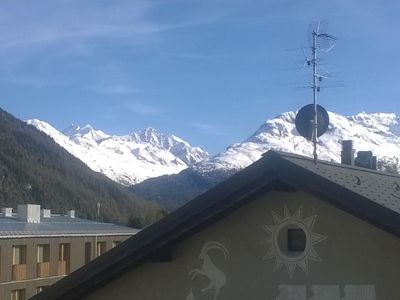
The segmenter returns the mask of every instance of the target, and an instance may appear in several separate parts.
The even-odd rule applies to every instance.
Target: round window
[[[294,219],[287,219],[279,224],[275,232],[275,236],[273,240],[276,254],[286,261],[295,261],[303,259],[307,254],[311,247],[310,237],[310,233],[307,227],[303,223],[298,221]]]

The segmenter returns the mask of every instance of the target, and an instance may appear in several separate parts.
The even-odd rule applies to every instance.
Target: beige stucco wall
[[[17,238],[9,239],[4,238],[0,239],[0,300],[6,299],[10,299],[11,291],[19,289],[25,289],[26,293],[27,299],[36,294],[37,287],[50,285],[65,276],[58,276],[59,244],[66,243],[70,243],[70,271],[73,271],[85,264],[85,242],[91,242],[92,250],[92,260],[96,254],[96,241],[100,242],[105,241],[107,250],[112,249],[114,241],[122,241],[131,236],[90,236],[86,237],[80,237],[28,238]],[[27,273],[27,280],[19,281],[12,281],[12,272],[13,246],[17,245],[26,245],[27,249],[26,259]],[[40,244],[50,244],[50,276],[46,278],[37,278],[37,246]]]
[[[304,192],[291,193],[279,192],[272,192],[254,201],[174,247],[172,262],[146,263],[87,296],[86,300],[120,299],[173,300],[213,299],[218,300],[259,300],[263,299],[274,300],[400,300],[400,239],[377,228]],[[275,246],[271,254],[272,258],[262,260],[272,246],[262,242],[273,236],[263,226],[267,225],[282,224],[282,222],[304,224],[304,229],[310,233],[309,247],[304,256],[295,256],[291,261],[281,257],[282,266],[277,269],[273,269],[279,256]],[[223,245],[229,253],[229,257],[225,259],[222,251],[217,249],[209,250],[204,257],[199,257],[202,247],[211,240]],[[301,206],[303,215],[283,220],[285,204],[292,215]],[[191,271],[196,269],[203,270],[204,274],[199,273],[191,280]],[[309,262],[307,272],[303,271],[300,267],[305,261]],[[289,268],[295,266],[293,277],[289,276]],[[271,226],[271,231],[276,235],[276,229],[280,226]],[[211,289],[201,291],[211,283]],[[274,224],[273,211],[277,214]],[[207,257],[212,261],[207,264]],[[320,261],[316,258],[318,253]]]

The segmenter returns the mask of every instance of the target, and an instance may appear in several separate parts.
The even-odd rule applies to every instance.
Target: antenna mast
[[[317,37],[317,33],[313,29],[312,36],[312,55],[313,77],[313,82],[312,86],[313,94],[314,118],[313,123],[313,131],[312,135],[313,139],[312,141],[313,143],[313,151],[314,163],[316,164],[318,163],[317,144],[318,138],[317,140],[318,128],[317,106],[317,88],[318,90],[317,83],[317,56],[316,47]]]
[[[326,33],[327,22],[315,22],[310,24],[308,33],[309,45],[311,49],[311,59],[308,59],[303,49],[303,52],[305,60],[304,66],[312,66],[312,82],[310,85],[313,92],[313,103],[305,106],[297,113],[295,122],[297,131],[308,140],[312,141],[313,145],[313,151],[314,163],[318,164],[318,156],[317,151],[318,137],[322,135],[327,130],[329,123],[329,116],[325,109],[317,103],[317,95],[320,90],[320,82],[330,73],[318,64],[317,57],[317,50],[325,52],[329,52],[334,46],[336,38]]]
[[[317,59],[317,49],[325,52],[329,52],[334,46],[336,39],[335,37],[326,33],[326,29],[328,24],[327,22],[321,23],[321,21],[315,23],[310,24],[309,34],[309,38],[312,55],[311,63],[313,72],[312,77],[313,75],[312,85],[313,95],[314,117],[312,121],[312,135],[313,149],[314,163],[317,164],[318,162],[317,146],[319,133],[318,130],[319,126],[318,121],[318,111],[317,94],[320,90],[319,82],[321,82],[324,76],[318,73],[318,68],[322,69],[323,71],[328,72],[318,64]]]

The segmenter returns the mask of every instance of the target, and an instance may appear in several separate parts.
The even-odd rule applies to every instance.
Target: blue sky
[[[289,50],[308,45],[306,34],[309,22],[321,19],[329,20],[329,32],[339,38],[336,47],[327,54],[321,54],[325,67],[331,72],[332,80],[343,81],[344,87],[325,89],[320,94],[320,103],[329,110],[348,115],[360,112],[393,112],[399,114],[400,74],[399,1],[305,0],[246,0],[231,0],[89,1],[58,0],[40,1],[5,1],[0,2],[0,106],[21,119],[37,118],[48,122],[60,130],[73,123],[80,125],[90,124],[111,134],[125,134],[150,126],[166,133],[173,133],[196,145],[204,146],[211,154],[223,151],[229,144],[243,140],[255,131],[263,121],[285,111],[298,109],[311,101],[311,90],[297,90],[293,83],[306,84],[310,76],[310,69],[301,69],[303,57],[301,50]]]

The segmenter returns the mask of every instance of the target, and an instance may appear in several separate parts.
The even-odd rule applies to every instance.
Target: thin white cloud
[[[139,101],[130,101],[124,103],[124,106],[126,110],[134,114],[137,114],[147,116],[157,116],[163,114],[165,111],[165,109],[159,106],[141,102]]]
[[[103,2],[100,6],[98,1],[37,1],[27,2],[23,5],[11,2],[7,4],[0,3],[0,49],[6,50],[12,48],[35,47],[46,46],[50,44],[61,43],[67,44],[70,40],[84,42],[91,39],[114,39],[125,38],[129,42],[140,42],[142,38],[147,38],[152,35],[165,31],[212,22],[223,16],[217,14],[173,23],[163,23],[154,21],[149,15],[157,5],[152,1],[136,0],[134,1],[121,1]]]
[[[209,55],[207,55],[199,53],[181,52],[165,52],[164,54],[170,57],[181,59],[196,60],[204,60],[209,58]]]
[[[147,14],[153,6],[149,1],[117,2],[99,5],[96,1],[36,1],[23,4],[18,3],[5,5],[0,4],[0,43],[0,49],[33,46],[40,46],[48,44],[73,40],[85,40],[95,38],[114,38],[134,36],[156,32],[162,29],[158,25],[147,20]]]
[[[193,128],[196,129],[201,132],[208,135],[214,135],[219,136],[226,135],[228,134],[228,130],[226,128],[219,126],[207,123],[197,122],[190,122],[188,125]]]
[[[100,84],[92,86],[89,87],[89,89],[95,92],[100,94],[113,95],[122,95],[129,94],[138,93],[140,90],[132,85],[124,83],[107,83],[103,84]]]
[[[22,76],[24,77],[9,77],[5,80],[9,83],[26,87],[31,87],[36,89],[40,89],[50,87],[56,87],[63,86],[67,85],[67,83],[59,80],[50,79],[46,78],[36,78],[28,77]]]

